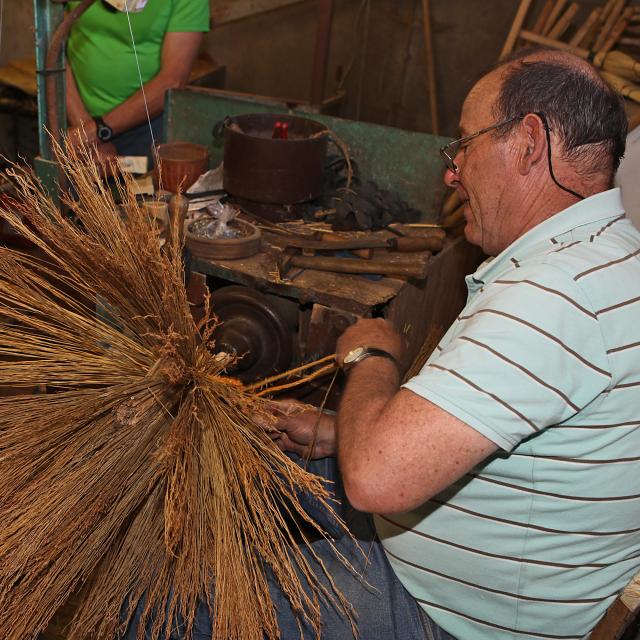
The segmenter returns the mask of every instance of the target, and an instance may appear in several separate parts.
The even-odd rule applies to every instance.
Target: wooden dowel
[[[625,9],[615,25],[606,41],[598,52],[601,53],[606,53],[610,51],[616,43],[624,31],[628,23],[628,20],[633,10],[629,7]]]
[[[618,40],[619,45],[638,48],[640,47],[640,38],[623,37]]]
[[[431,24],[429,0],[422,0],[423,16],[424,42],[426,55],[427,77],[431,115],[432,133],[438,136],[439,132],[439,122],[437,104],[437,92],[435,72],[435,67],[431,29]]]
[[[606,20],[592,48],[597,51],[601,49],[605,43],[617,21],[622,13],[626,0],[617,0]]]
[[[633,26],[627,26],[625,30],[625,34],[633,36],[634,35],[640,35],[640,26],[637,27]]]
[[[450,229],[456,226],[464,220],[464,205],[461,205],[450,214],[443,219],[441,223],[443,228]]]
[[[611,11],[615,4],[616,4],[617,0],[607,0],[607,2],[606,3],[602,9],[602,14],[601,18],[603,23],[606,21]]]
[[[453,212],[459,205],[460,203],[458,192],[454,190],[446,199],[442,207],[441,212],[442,216],[446,216]]]
[[[520,4],[516,13],[515,17],[499,58],[501,60],[507,57],[513,51],[519,32],[522,27],[532,0],[521,0]]]
[[[547,19],[550,14],[556,0],[546,0],[546,1],[541,10],[531,30],[532,32],[536,33],[541,34]]]
[[[577,2],[573,2],[566,10],[562,16],[551,30],[548,37],[558,39],[564,34],[570,25],[571,21],[578,11],[579,10],[579,6]]]
[[[566,3],[566,0],[556,0],[556,2],[546,21],[542,31],[542,35],[546,35],[550,32],[557,20],[563,8]]]
[[[588,17],[582,25],[576,32],[569,42],[570,46],[581,46],[584,39],[591,30],[597,23],[600,18],[603,9],[598,7],[592,10]]]

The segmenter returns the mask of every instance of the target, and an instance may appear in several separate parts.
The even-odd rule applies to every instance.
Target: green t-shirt
[[[67,46],[67,56],[74,74],[80,95],[91,116],[100,116],[112,110],[141,88],[132,44],[127,15],[122,12],[111,12],[100,2],[95,2],[81,17],[72,28]],[[129,13],[143,82],[147,82],[159,72],[161,64],[161,50],[165,32],[206,32],[209,28],[209,0],[148,0],[146,7],[140,13]],[[70,9],[77,7],[78,2],[70,2]]]

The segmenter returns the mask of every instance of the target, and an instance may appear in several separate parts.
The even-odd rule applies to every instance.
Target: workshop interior
[[[623,95],[629,128],[627,152],[618,176],[630,184],[622,192],[628,216],[640,224],[640,3],[635,0],[452,0],[210,0],[210,21],[185,80],[166,89],[153,115],[150,93],[145,118],[136,125],[153,139],[148,153],[115,153],[96,161],[105,191],[125,213],[129,197],[143,211],[162,251],[179,253],[186,299],[195,327],[206,322],[206,349],[224,365],[221,374],[243,388],[297,400],[332,412],[338,409],[346,378],[333,362],[338,337],[361,317],[388,320],[407,343],[405,369],[418,373],[467,302],[466,279],[487,257],[465,238],[465,202],[443,182],[442,148],[460,135],[458,127],[463,100],[480,75],[525,46],[569,51],[594,63],[604,79]],[[0,148],[3,173],[0,184],[1,205],[22,220],[26,204],[16,179],[16,166],[26,166],[67,221],[74,194],[60,157],[72,128],[69,107],[70,44],[83,15],[96,3],[126,18],[129,27],[158,1],[112,0],[0,0]],[[617,599],[589,638],[593,640],[640,638],[640,583],[634,581]],[[0,239],[4,251],[40,257],[41,247],[3,216]],[[0,387],[2,400],[67,392],[27,378],[28,382]],[[76,595],[52,617],[40,640],[63,640]],[[117,138],[106,118],[95,117],[95,143],[108,145]],[[88,304],[117,328],[119,312],[98,296]],[[143,48],[132,29],[122,36],[134,44],[128,63],[138,72]]]

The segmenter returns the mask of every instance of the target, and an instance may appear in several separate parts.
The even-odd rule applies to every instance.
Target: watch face
[[[102,141],[107,141],[111,139],[112,135],[112,130],[107,126],[101,123],[97,128],[96,134],[98,138]]]
[[[346,364],[356,361],[366,349],[365,347],[357,347],[346,354],[343,361]]]

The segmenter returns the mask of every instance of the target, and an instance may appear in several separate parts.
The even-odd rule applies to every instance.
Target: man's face
[[[512,226],[515,212],[513,208],[515,200],[511,182],[517,180],[514,170],[509,161],[512,144],[511,136],[497,138],[494,132],[487,132],[471,140],[462,147],[455,158],[458,169],[457,174],[447,170],[443,179],[447,185],[456,189],[464,205],[464,215],[466,220],[465,235],[470,243],[480,246],[487,255],[497,255],[514,240]],[[492,110],[499,86],[499,75],[493,72],[478,82],[470,92],[463,106],[460,123],[460,137],[466,136],[493,124],[495,120]]]

